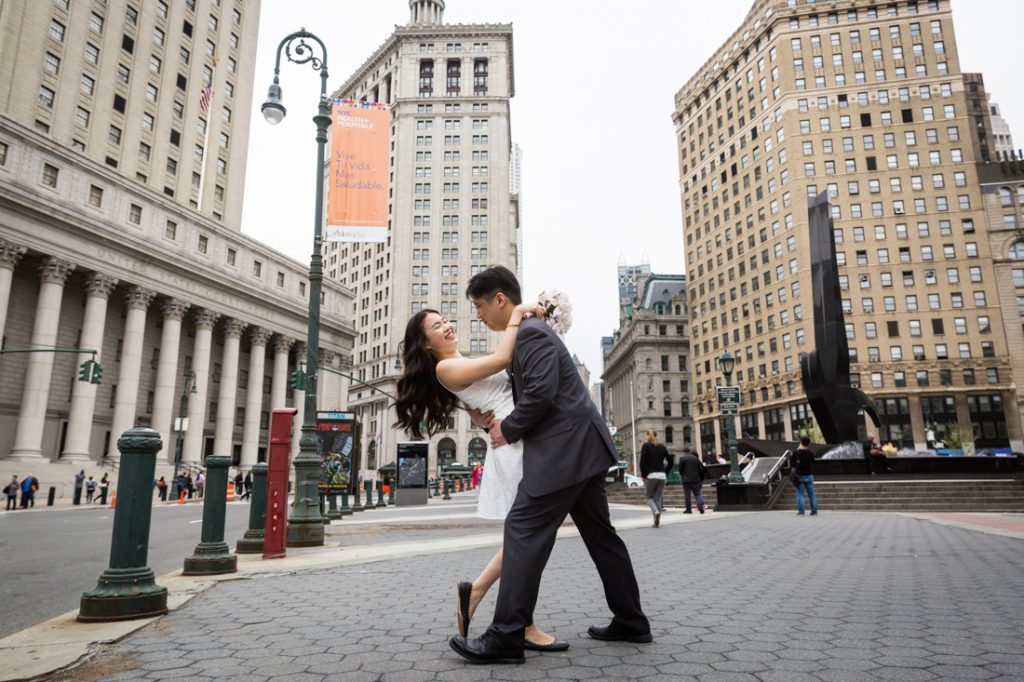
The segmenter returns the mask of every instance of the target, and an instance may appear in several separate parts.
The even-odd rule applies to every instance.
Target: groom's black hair
[[[507,268],[503,266],[495,266],[485,269],[470,278],[466,291],[467,299],[490,299],[499,292],[504,294],[515,306],[522,302],[519,282],[513,273]]]

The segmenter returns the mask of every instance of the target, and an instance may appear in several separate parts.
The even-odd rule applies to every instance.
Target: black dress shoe
[[[609,641],[623,641],[635,643],[651,643],[653,638],[650,632],[644,633],[630,633],[621,631],[610,625],[605,627],[597,626],[589,626],[588,633],[590,637],[598,640]]]
[[[453,636],[449,641],[451,648],[471,663],[478,664],[520,664],[526,662],[523,649],[501,647],[486,634],[480,638],[468,639],[459,635]]]
[[[568,642],[556,640],[549,644],[542,644],[534,643],[527,639],[524,641],[524,648],[528,650],[544,652],[556,652],[567,651],[570,646]]]
[[[470,601],[472,589],[472,583],[465,581],[459,581],[457,584],[457,597],[458,601],[457,610],[457,622],[459,633],[464,639],[467,635],[470,622]]]

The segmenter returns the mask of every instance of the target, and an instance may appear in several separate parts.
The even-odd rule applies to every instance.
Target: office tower
[[[813,347],[812,284],[808,258],[807,202],[823,192],[830,196],[853,378],[876,403],[883,418],[880,439],[900,446],[925,448],[930,430],[940,439],[948,423],[974,424],[976,448],[1024,446],[1009,358],[976,166],[990,151],[974,133],[975,92],[984,93],[983,83],[961,72],[949,0],[904,1],[873,5],[856,2],[817,3],[793,0],[757,0],[742,24],[676,94],[675,114],[694,363],[694,399],[701,451],[724,452],[725,421],[719,418],[714,389],[724,379],[716,361],[728,349],[736,358],[735,380],[743,389],[739,422],[743,436],[789,440],[812,416],[803,392],[798,358]]]
[[[326,245],[324,276],[352,289],[357,294],[352,312],[357,331],[354,369],[358,379],[393,395],[400,372],[401,345],[409,316],[424,308],[434,308],[456,324],[463,354],[490,353],[497,338],[478,320],[464,292],[470,276],[487,267],[500,264],[519,271],[517,212],[512,177],[509,101],[514,94],[512,26],[508,24],[444,24],[445,3],[439,0],[410,0],[410,23],[397,28],[333,94],[339,98],[380,102],[391,106],[389,225],[387,242],[375,244],[344,243]],[[394,461],[395,439],[407,438],[391,428],[395,420],[389,397],[353,382],[350,395],[352,408],[364,416],[364,476],[373,476],[380,466]],[[486,453],[485,435],[471,425],[466,413],[459,411],[452,419],[449,430],[430,439],[430,462],[432,476],[450,462],[471,463]]]

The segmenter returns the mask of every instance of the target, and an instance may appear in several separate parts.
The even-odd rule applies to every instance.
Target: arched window
[[[673,443],[673,426],[665,426],[664,433],[665,443],[669,444]]]
[[[437,461],[438,475],[443,474],[444,468],[455,461],[456,445],[454,440],[446,437],[439,441],[437,447]]]
[[[468,462],[470,467],[471,467],[478,462],[482,465],[484,464],[487,448],[486,443],[481,437],[475,437],[470,442],[468,446],[469,455],[468,456]]]
[[[1003,207],[1008,207],[1013,205],[1013,194],[1012,190],[1008,187],[1002,187],[999,189],[1000,201],[1000,205]]]
[[[1020,241],[1012,243],[1009,249],[1009,258],[1012,260],[1024,260],[1024,242]]]
[[[376,441],[371,441],[367,448],[367,463],[366,468],[370,470],[376,470],[377,466],[377,459],[376,450],[377,446]]]

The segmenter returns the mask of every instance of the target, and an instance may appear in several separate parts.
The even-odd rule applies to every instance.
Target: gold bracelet
[[[520,325],[520,323],[509,323],[506,325],[506,329],[513,327],[519,327]]]

